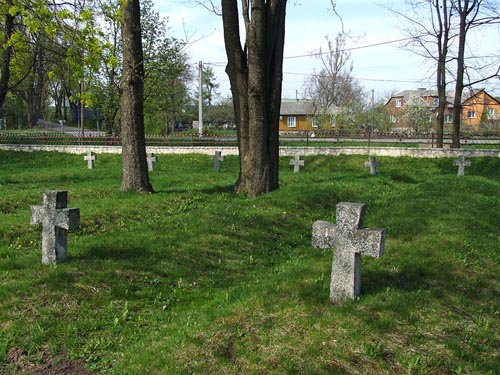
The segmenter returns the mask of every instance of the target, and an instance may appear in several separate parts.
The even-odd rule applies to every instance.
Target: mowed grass
[[[120,192],[121,158],[116,155],[97,155],[96,169],[88,170],[82,156],[53,153],[17,153],[0,151],[0,373],[10,373],[9,350],[21,350],[35,363],[48,351],[74,359],[83,358],[89,368],[107,374],[500,374],[500,159],[475,158],[463,177],[458,177],[451,159],[382,158],[378,176],[372,177],[364,167],[367,156],[307,157],[300,173],[294,174],[288,158],[281,159],[280,190],[252,199],[232,192],[238,172],[238,158],[227,156],[217,174],[208,155],[160,155],[154,171],[149,174],[156,194],[127,194]],[[380,259],[363,258],[361,295],[356,301],[333,305],[328,301],[332,251],[311,248],[311,226],[315,220],[335,221],[335,205],[342,201],[367,203],[365,226],[387,228],[386,254]],[[81,208],[81,228],[69,234],[69,260],[51,267],[41,265],[41,228],[29,225],[30,206],[41,204],[43,190],[68,189],[70,207]]]

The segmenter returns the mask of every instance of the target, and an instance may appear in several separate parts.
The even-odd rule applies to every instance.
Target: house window
[[[398,108],[402,107],[402,99],[396,99],[395,102],[395,106]]]
[[[330,118],[330,123],[332,128],[336,127],[336,119],[335,115],[331,115]]]
[[[287,118],[287,127],[291,128],[295,128],[296,126],[296,118],[295,116],[291,116]]]
[[[444,120],[445,123],[452,123],[452,116],[450,114],[446,114]]]
[[[314,116],[311,121],[312,121],[312,127],[316,128],[319,127],[319,121],[318,117]]]
[[[390,115],[390,119],[391,123],[396,123],[397,118],[396,117],[395,115]]]
[[[434,98],[433,100],[435,108],[436,107],[440,106],[439,105],[439,98]]]
[[[470,111],[467,112],[467,118],[470,119],[474,119],[476,118],[476,114],[475,111],[470,110]]]
[[[494,108],[487,108],[487,112],[490,117],[491,115],[491,117],[495,115],[495,111]]]

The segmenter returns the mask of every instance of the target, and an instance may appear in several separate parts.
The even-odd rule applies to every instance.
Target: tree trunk
[[[452,141],[452,148],[460,148],[460,134],[462,110],[462,95],[464,87],[465,61],[466,36],[468,31],[474,24],[474,20],[478,13],[481,1],[475,0],[459,0],[454,4],[460,20],[459,29],[459,35],[457,57],[457,66],[456,79],[455,94],[453,112]],[[471,19],[468,18],[472,15]]]
[[[253,196],[266,193],[279,188],[279,115],[281,100],[282,68],[285,26],[286,0],[252,0],[249,8],[247,3],[243,1],[243,10],[246,34],[246,49],[242,48],[240,37],[237,0],[222,0],[222,11],[225,43],[228,62],[226,70],[230,80],[237,128],[240,160],[240,172],[235,188],[237,192]]]
[[[465,15],[460,15],[460,25],[459,38],[457,60],[457,70],[453,111],[452,136],[452,148],[460,148],[460,133],[462,110],[462,96],[464,85],[464,74],[465,36],[465,29],[464,25],[465,19]]]
[[[4,33],[3,40],[0,41],[4,43],[0,47],[1,51],[0,82],[0,116],[3,116],[4,105],[6,98],[9,86],[10,74],[10,62],[11,62],[13,47],[7,45],[12,35],[14,28],[14,22],[15,16],[11,15],[9,11],[10,6],[12,6],[12,0],[7,0],[5,8],[4,21],[5,22],[4,29]]]
[[[122,191],[154,192],[149,180],[146,155],[144,127],[143,98],[144,72],[140,17],[140,7],[139,0],[126,0],[123,6],[122,32],[123,50],[123,69],[121,85],[122,92],[121,107],[122,111],[121,118],[122,146]]]
[[[435,1],[434,6],[435,12],[437,19],[437,51],[438,55],[437,62],[437,74],[436,79],[437,83],[438,99],[437,126],[436,133],[437,138],[436,143],[437,148],[443,148],[445,110],[447,109],[447,100],[446,89],[447,85],[446,80],[446,63],[448,52],[449,42],[450,22],[451,10],[449,11],[447,4],[447,0],[440,1]]]

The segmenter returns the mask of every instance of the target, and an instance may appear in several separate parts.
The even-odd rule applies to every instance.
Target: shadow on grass
[[[137,258],[149,257],[151,255],[143,248],[133,247],[117,246],[115,247],[107,245],[109,246],[95,247],[91,247],[84,255],[69,257],[69,262],[73,259],[77,260],[88,259],[98,259],[102,260],[106,259],[121,260],[130,260],[137,261]]]
[[[439,284],[439,291],[448,294],[454,293],[456,289],[450,281],[452,277],[451,273],[443,267],[437,273],[435,268],[422,266],[405,265],[397,271],[390,271],[382,269],[362,269],[361,274],[361,286],[360,297],[362,298],[378,294],[386,290],[399,290],[407,292],[414,292],[420,290],[430,290],[435,288],[434,285]],[[324,303],[325,299],[329,299],[329,292],[331,280],[331,259],[326,273],[314,283],[302,284],[299,293],[303,301],[316,305]]]

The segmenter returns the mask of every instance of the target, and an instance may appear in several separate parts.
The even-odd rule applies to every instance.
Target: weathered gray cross
[[[458,160],[454,160],[453,164],[454,166],[458,166],[458,169],[457,176],[464,176],[465,171],[465,167],[471,165],[471,161],[465,158],[465,157],[463,154],[459,156]]]
[[[67,230],[77,229],[80,224],[80,212],[78,208],[67,208],[67,191],[61,191],[55,190],[53,191],[47,191],[43,193],[43,204],[40,206],[31,206],[31,212],[30,225],[42,224],[42,264],[49,264],[65,260],[67,252]]]
[[[88,154],[84,156],[84,160],[87,161],[88,167],[88,169],[93,169],[94,167],[94,161],[96,160],[96,156],[95,155],[92,151],[88,150],[87,153]]]
[[[377,174],[377,170],[376,168],[381,166],[381,162],[380,161],[376,161],[376,159],[374,156],[370,156],[368,162],[365,162],[365,168],[370,168],[370,173],[371,175],[375,175]]]
[[[384,254],[386,229],[371,229],[362,227],[366,207],[365,204],[341,202],[336,205],[336,224],[323,221],[317,221],[313,224],[312,235],[312,246],[319,248],[335,248],[332,269],[330,292],[330,298],[333,303],[346,299],[354,299],[360,294],[361,278],[361,253],[377,258]]]
[[[300,166],[304,166],[304,160],[300,160],[300,156],[302,156],[298,153],[296,153],[294,159],[290,160],[290,165],[293,165],[294,167],[294,173],[298,173],[300,170]]]
[[[223,156],[221,151],[215,151],[214,157],[213,155],[212,158],[214,161],[214,170],[218,172],[219,170],[220,172],[220,162],[223,161],[224,161],[224,156]]]
[[[147,159],[148,171],[153,171],[154,167],[154,163],[158,162],[157,161],[157,159],[154,153],[147,153]]]

